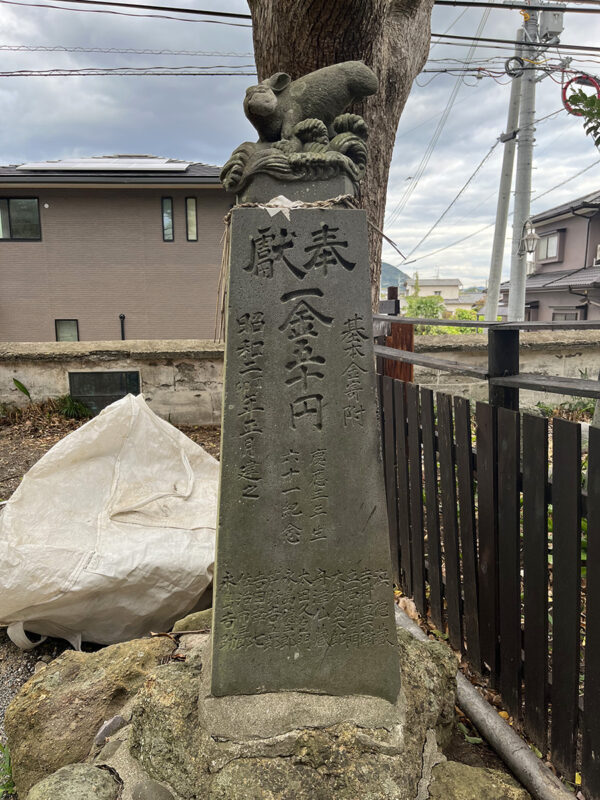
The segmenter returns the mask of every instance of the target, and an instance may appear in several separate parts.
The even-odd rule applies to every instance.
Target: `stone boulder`
[[[434,767],[432,775],[433,780],[429,788],[429,800],[481,800],[485,798],[491,800],[531,800],[530,794],[508,775],[493,769],[472,767],[458,762],[445,761]]]
[[[212,609],[207,609],[201,611],[195,612],[188,615],[174,624],[173,628],[173,632],[181,632],[205,630],[210,630],[212,627]]]
[[[36,784],[27,795],[27,800],[118,800],[120,793],[120,785],[110,771],[83,764],[73,764],[64,767]]]
[[[427,739],[433,737],[433,748],[443,741],[453,721],[456,663],[452,654],[440,643],[420,643],[403,630],[399,630],[402,688],[397,703],[363,696],[330,697],[293,692],[218,698],[210,697],[210,636],[194,635],[182,638],[182,649],[187,651],[186,662],[175,662],[159,668],[145,684],[134,703],[129,745],[131,752],[150,777],[172,788],[175,797],[187,800],[199,797],[207,800],[339,800],[414,800],[423,778],[428,784],[431,773],[424,775],[424,748]]]
[[[67,651],[45,668],[38,672],[24,685],[7,710],[5,725],[12,760],[13,776],[20,797],[24,799],[32,786],[66,765],[84,761],[89,753],[96,735],[103,723],[116,715],[136,693],[148,675],[173,652],[174,644],[170,638],[159,637],[152,639],[140,639],[107,647],[95,653]]]

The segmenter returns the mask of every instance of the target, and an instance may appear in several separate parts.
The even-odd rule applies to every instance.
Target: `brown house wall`
[[[573,217],[568,219],[543,225],[535,225],[535,231],[541,236],[559,230],[564,230],[563,255],[561,261],[542,262],[537,264],[536,272],[541,272],[545,273],[555,271],[569,269],[577,269],[584,266],[588,225],[588,220],[581,217]],[[593,255],[588,257],[588,266],[591,262]],[[590,252],[592,250],[590,241]]]
[[[584,303],[584,298],[570,293],[566,289],[560,292],[541,291],[528,293],[527,297],[528,303],[530,300],[530,295],[536,299],[539,303],[538,313],[537,317],[538,321],[551,321],[553,312],[567,307],[571,308],[580,305]],[[596,320],[600,319],[600,307],[591,303],[588,307],[586,319],[591,320]],[[600,291],[596,290],[589,291],[589,297],[597,303],[600,302]]]
[[[91,189],[66,188],[62,189],[0,190],[4,196],[34,196],[39,197],[42,237],[40,242],[0,242],[0,341],[54,341],[56,319],[78,319],[80,341],[120,339],[120,314],[125,314],[126,339],[207,339],[213,337],[217,286],[221,260],[222,221],[231,204],[231,198],[220,188],[201,189],[137,188]],[[164,196],[174,197],[174,242],[163,242],[160,199]],[[190,195],[198,200],[198,242],[188,242],[186,237],[185,199]]]

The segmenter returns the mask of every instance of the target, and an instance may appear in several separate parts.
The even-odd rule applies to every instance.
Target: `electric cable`
[[[426,169],[449,116],[459,91],[462,85],[462,81],[459,78],[455,83],[443,113],[441,117],[413,178],[410,182],[398,203],[391,213],[386,224],[392,226],[399,217],[417,186]],[[482,32],[489,17],[490,11],[488,8],[483,14],[474,37],[478,39]],[[475,52],[472,46],[467,54],[466,59],[468,62]]]
[[[477,166],[471,175],[450,203],[421,239],[405,257],[405,261],[409,259],[412,254],[425,242],[456,203],[494,152],[495,149],[502,140],[498,138]],[[566,110],[562,107],[553,112],[533,121],[530,125],[523,127],[531,127],[549,119]],[[517,128],[516,132],[521,129]]]
[[[252,26],[241,23],[227,22],[222,20],[204,19],[192,19],[162,14],[139,14],[128,12],[97,8],[70,8],[63,6],[40,3],[33,3],[21,2],[18,0],[0,0],[1,4],[13,5],[17,6],[35,8],[42,8],[83,13],[97,13],[140,18],[155,19],[164,19],[194,23],[206,23],[236,27],[251,28]],[[130,5],[131,8],[145,8],[142,6]],[[194,13],[193,10],[189,11],[187,9],[185,13]]]
[[[194,8],[179,7],[122,2],[121,0],[66,0],[67,2],[75,4],[98,5],[116,7],[157,11],[166,11],[172,13],[182,13],[194,15],[210,16],[223,18],[251,20],[251,15],[239,13],[198,9]]]
[[[27,52],[58,52],[112,54],[159,55],[201,57],[244,58],[252,58],[254,54],[250,52],[243,53],[235,52],[205,51],[161,49],[149,49],[119,48],[113,47],[109,48],[56,45],[52,46],[34,45],[0,45],[0,51]]]
[[[479,2],[473,2],[469,0],[435,0],[435,5],[474,8],[493,8],[513,10],[556,11],[574,13],[599,13],[595,8],[566,8],[560,4],[552,5],[507,3]],[[581,2],[593,4],[592,0],[581,0]]]
[[[26,70],[11,72],[0,72],[0,77],[4,78],[15,77],[118,77],[189,77],[242,76],[256,76],[256,72],[199,72],[195,71],[181,72],[162,71],[150,72],[135,71],[135,69],[121,68],[112,71],[103,69],[93,70],[89,68],[81,70],[56,69],[44,71]]]
[[[405,262],[425,242],[460,198],[491,156],[501,140],[497,139],[477,166],[465,183],[446,208],[424,235],[410,251],[405,257]]]
[[[415,263],[445,251],[462,243],[476,236],[493,227],[496,223],[492,222],[452,243],[420,256],[415,259],[412,259],[410,263]],[[534,202],[549,194],[557,189],[574,180],[600,163],[600,158],[589,164],[589,165],[563,181],[540,194],[533,197],[531,202]],[[394,265],[399,267],[407,262],[400,262],[400,264]],[[511,217],[513,212],[508,215]]]
[[[471,42],[484,43],[488,42],[512,46],[521,45],[524,43],[518,40],[500,39],[487,37],[481,37],[465,36],[454,34],[439,34],[433,33],[430,35],[438,37]],[[584,45],[568,45],[561,42],[555,46],[561,50],[570,50],[590,52],[600,52],[600,47]],[[544,42],[539,42],[534,44],[544,45]],[[0,0],[2,3],[6,0]]]
[[[468,9],[464,9],[454,20],[446,30],[444,33],[444,35],[448,33],[459,21],[463,16],[467,13]],[[430,48],[430,52],[438,43],[439,45],[439,40],[432,43]]]

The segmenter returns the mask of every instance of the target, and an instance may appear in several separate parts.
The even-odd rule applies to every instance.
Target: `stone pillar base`
[[[123,745],[148,775],[170,791],[176,800],[310,800],[358,800],[415,800],[421,780],[428,786],[432,768],[439,759],[438,745],[453,718],[455,659],[442,645],[418,643],[403,631],[399,631],[402,672],[402,690],[396,704],[368,696],[331,696],[286,692],[247,696],[214,697],[210,695],[210,635],[181,636],[180,653],[187,658],[159,668],[137,696],[127,742]],[[118,754],[102,751],[93,763],[111,765]],[[121,762],[119,774],[128,784]]]

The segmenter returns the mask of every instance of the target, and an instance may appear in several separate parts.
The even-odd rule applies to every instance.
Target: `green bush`
[[[83,403],[75,399],[69,394],[58,397],[55,401],[58,412],[67,419],[76,419],[78,420],[90,418],[92,414],[91,410]]]
[[[15,786],[12,777],[12,769],[10,755],[8,747],[0,743],[0,798],[4,798],[12,795],[15,791]]]

